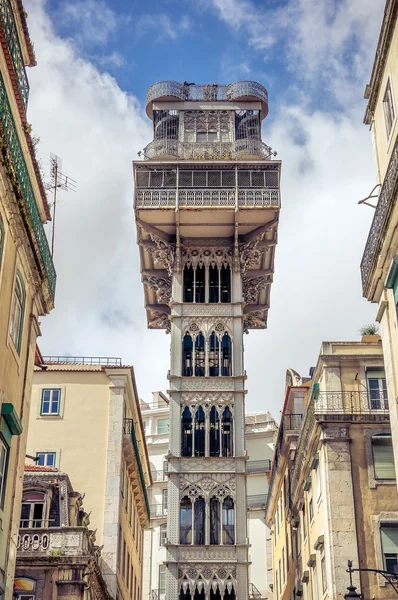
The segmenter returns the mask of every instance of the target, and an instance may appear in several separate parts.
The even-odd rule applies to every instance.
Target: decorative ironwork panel
[[[270,160],[272,155],[272,149],[261,141],[249,139],[239,140],[235,142],[217,141],[201,141],[181,142],[171,139],[158,139],[149,143],[145,148],[143,152],[145,159],[151,160],[161,156],[174,156],[184,160],[218,160],[243,159],[247,156],[254,156],[259,159],[264,160]]]
[[[179,190],[179,207],[202,206],[235,206],[235,192],[233,191],[218,189],[220,190],[202,189],[194,189],[190,190]]]
[[[17,80],[18,88],[21,96],[25,111],[26,112],[29,94],[29,85],[24,63],[16,26],[10,0],[3,0],[0,4],[0,18],[6,41],[8,46]]]
[[[362,280],[363,294],[366,295],[370,282],[373,266],[377,260],[383,240],[383,236],[388,223],[389,218],[396,201],[398,180],[398,138],[395,143],[379,197],[377,205],[369,233],[360,267]]]
[[[26,164],[16,128],[11,111],[7,96],[3,78],[0,73],[0,118],[9,150],[11,155],[16,176],[21,189],[31,226],[34,232],[39,249],[40,255],[43,262],[46,275],[48,279],[50,291],[53,299],[55,294],[56,274],[47,239],[43,226]]]
[[[257,206],[262,207],[266,206],[273,207],[280,207],[280,195],[279,190],[271,190],[267,189],[257,190],[241,190],[241,188],[238,192],[238,207],[255,207]]]
[[[176,190],[137,190],[135,204],[136,208],[152,208],[171,207],[175,207],[176,201]]]

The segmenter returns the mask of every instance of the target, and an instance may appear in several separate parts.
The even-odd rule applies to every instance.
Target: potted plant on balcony
[[[378,334],[378,324],[368,324],[363,326],[359,330],[360,335],[361,333],[363,343],[376,343],[381,341],[381,338]]]

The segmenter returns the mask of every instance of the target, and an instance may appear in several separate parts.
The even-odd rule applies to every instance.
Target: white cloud
[[[178,20],[172,20],[168,15],[163,13],[164,14],[144,14],[137,20],[136,27],[136,34],[141,37],[154,32],[156,33],[155,42],[163,42],[167,40],[174,40],[181,35],[189,33],[191,29],[191,22],[188,16],[184,15]]]
[[[68,0],[68,2],[63,2],[57,11],[57,18],[62,20],[62,25],[73,28],[74,32],[74,39],[84,43],[97,44],[102,44],[106,43],[110,35],[116,31],[117,27],[117,20],[116,13],[102,0]]]

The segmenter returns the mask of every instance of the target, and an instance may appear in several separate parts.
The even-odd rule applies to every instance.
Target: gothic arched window
[[[231,340],[228,334],[224,333],[221,343],[221,351],[222,357],[221,356],[222,373],[221,371],[222,376],[232,376],[232,347]]]
[[[223,544],[230,545],[235,544],[235,532],[234,509],[234,503],[231,497],[226,497],[223,502],[222,515],[222,520]]]
[[[205,340],[203,335],[201,332],[196,336],[195,343],[195,376],[201,376],[201,377],[205,376]]]
[[[186,333],[183,340],[182,373],[183,376],[192,376],[193,372],[192,364],[193,356],[192,357],[193,351],[193,341],[191,335],[188,333]]]
[[[211,265],[209,269],[209,303],[219,303],[219,268],[215,265]]]
[[[210,456],[220,456],[220,428],[219,417],[215,406],[212,406],[210,413],[210,440],[209,438],[210,444]]]
[[[209,376],[219,376],[219,341],[218,337],[214,331],[213,331],[210,337],[209,344],[209,355],[208,359],[209,369]]]
[[[205,509],[206,507],[204,498],[200,497],[195,500],[194,505],[194,541],[195,545],[205,545]]]
[[[192,456],[192,417],[190,409],[186,406],[182,414],[182,420],[181,451],[181,456]]]
[[[221,426],[221,440],[222,456],[227,457],[233,456],[233,424],[232,411],[227,406],[222,413]]]
[[[225,600],[235,600],[236,597],[234,587],[232,583],[233,582],[228,582],[225,588],[224,599]]]
[[[196,412],[195,416],[194,433],[194,452],[195,456],[205,456],[205,414],[203,408],[199,407]]]
[[[194,299],[194,271],[192,266],[185,266],[183,273],[183,301],[188,303],[192,303]]]
[[[196,267],[195,278],[195,303],[205,303],[205,269],[204,265]]]
[[[190,499],[186,496],[181,500],[180,507],[180,544],[191,544],[192,540],[192,504]]]
[[[210,501],[210,544],[214,545],[218,545],[220,542],[220,503],[217,497],[213,497]]]
[[[227,303],[231,302],[231,273],[230,266],[228,265],[226,266],[222,266],[220,272],[220,301],[223,303]]]

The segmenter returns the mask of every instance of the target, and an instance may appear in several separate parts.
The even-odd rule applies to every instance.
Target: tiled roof
[[[33,465],[29,464],[25,464],[24,466],[24,470],[27,471],[34,471],[39,472],[37,471],[50,472],[56,472],[59,470],[55,468],[48,466]]]

